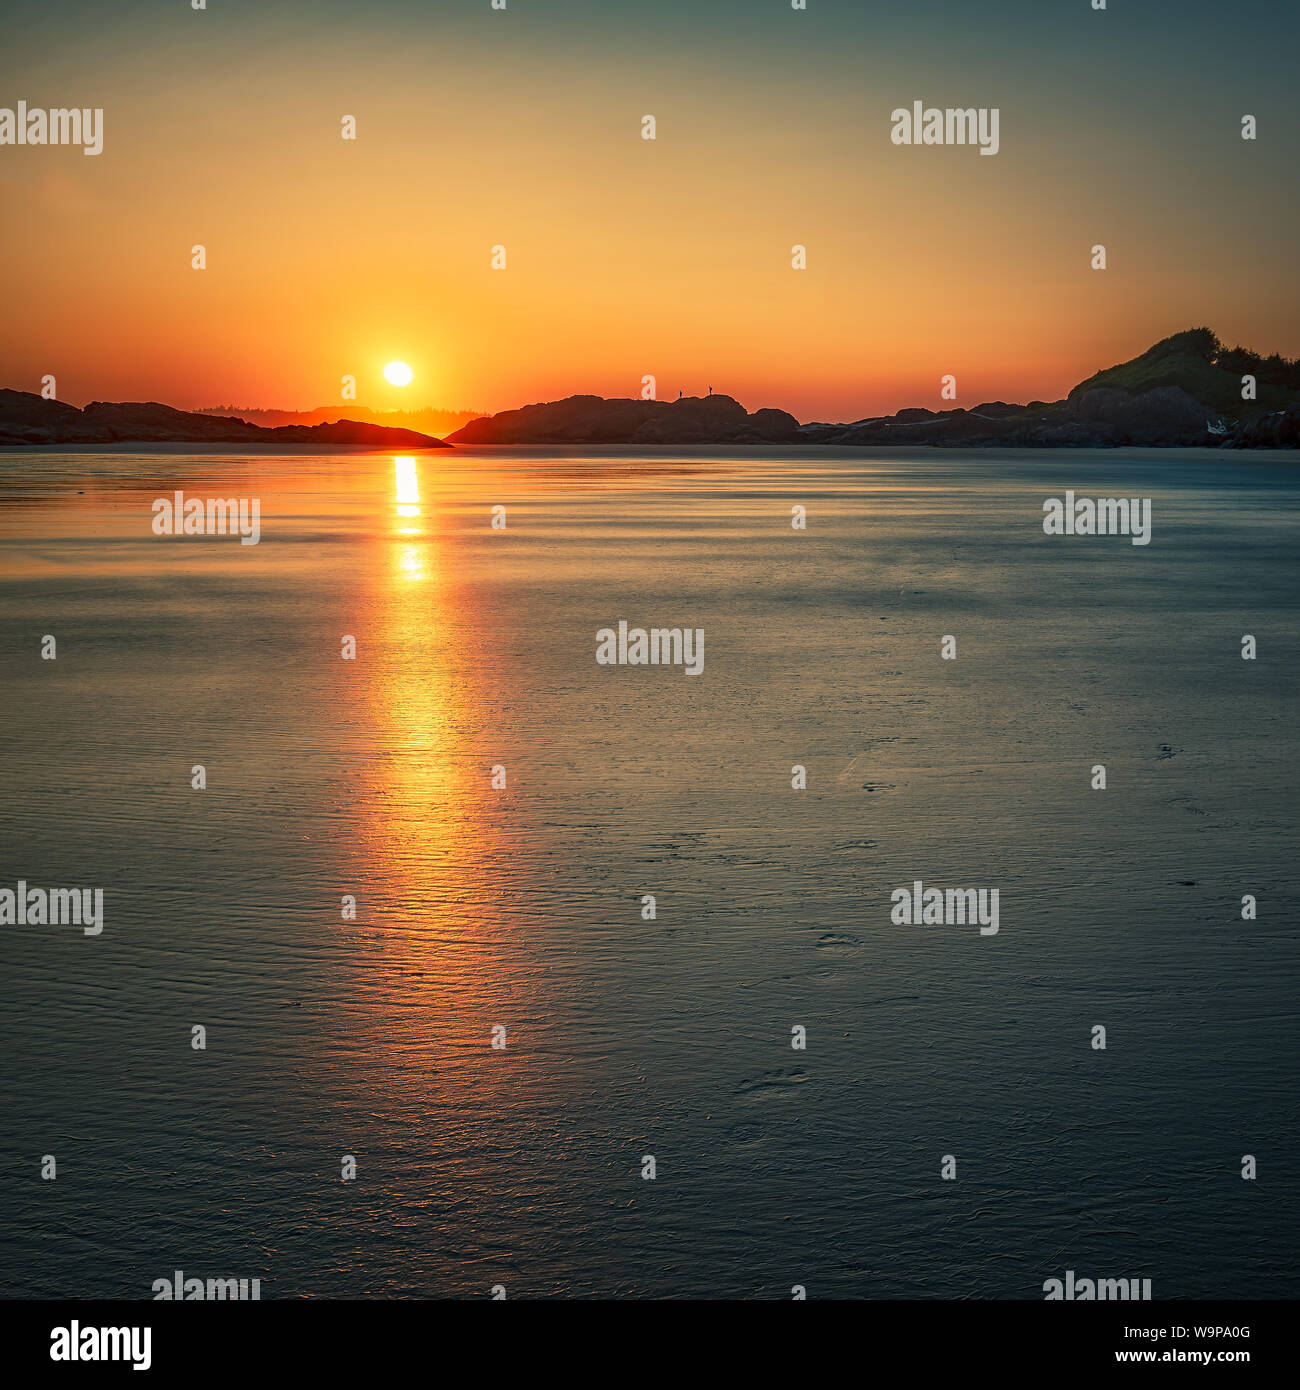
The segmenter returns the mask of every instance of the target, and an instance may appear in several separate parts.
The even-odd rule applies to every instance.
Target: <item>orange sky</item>
[[[1242,148],[1234,113],[1267,95],[1232,89],[1152,118],[1154,87],[1132,97],[1115,77],[1116,52],[1079,47],[1056,71],[1003,60],[973,86],[918,47],[899,72],[868,42],[850,63],[836,58],[834,31],[759,26],[664,56],[605,32],[600,58],[511,10],[510,30],[460,22],[433,35],[412,29],[418,13],[389,0],[387,28],[325,3],[315,26],[215,15],[107,20],[95,6],[77,35],[58,45],[35,18],[14,33],[0,103],[103,105],[105,151],[0,148],[3,334],[0,384],[33,391],[53,372],[61,399],[156,399],[186,407],[223,403],[300,408],[344,403],[339,379],[354,374],[361,405],[500,409],[577,392],[634,396],[651,373],[663,398],[714,390],[811,418],[849,419],[909,404],[937,406],[940,375],[958,376],[958,402],[1058,397],[1080,378],[1195,323],[1262,351],[1300,352],[1294,270],[1295,185],[1277,143]],[[1002,151],[892,146],[888,112],[904,99],[945,95],[1002,108]],[[409,361],[417,378],[403,391],[382,381],[388,359]],[[1110,269],[1090,270],[1089,247],[1107,243]],[[658,140],[639,138],[643,113],[656,114]],[[358,140],[340,139],[341,115],[357,116]],[[789,268],[793,244],[807,246],[808,270]],[[206,246],[208,269],[190,269],[193,244]],[[495,244],[506,246],[508,269],[489,268]]]

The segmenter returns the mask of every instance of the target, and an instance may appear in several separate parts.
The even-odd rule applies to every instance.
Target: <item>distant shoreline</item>
[[[442,436],[345,418],[311,425],[260,426],[241,419],[179,409],[157,402],[91,402],[82,409],[28,392],[0,389],[0,447],[117,451],[153,445],[258,451],[272,449],[412,451],[463,448],[619,446],[634,449],[673,447],[711,449],[736,447],[929,448],[969,451],[1023,449],[1200,448],[1255,451],[1300,449],[1300,362],[1225,346],[1209,328],[1193,328],[1163,339],[1138,357],[1095,373],[1059,401],[1022,404],[991,400],[958,406],[955,377],[943,376],[940,409],[918,406],[844,423],[801,422],[788,411],[766,407],[751,411],[730,395],[627,398],[579,394],[481,416]]]
[[[15,453],[48,454],[132,453],[209,454],[309,454],[364,453],[391,454],[442,453],[438,445],[416,445],[384,446],[376,444],[359,444],[257,441],[224,442],[125,440],[97,442],[42,444],[0,443],[0,456]]]
[[[777,444],[501,444],[461,445],[448,454],[427,446],[380,447],[375,445],[275,444],[229,444],[190,442],[115,441],[110,443],[25,445],[0,444],[0,459],[16,455],[62,456],[102,454],[108,456],[129,454],[251,457],[303,456],[431,454],[450,463],[458,459],[514,455],[553,459],[568,456],[576,459],[629,458],[698,460],[702,463],[763,458],[779,461],[801,458],[961,458],[973,455],[1053,458],[1143,456],[1229,461],[1236,458],[1253,462],[1271,460],[1283,465],[1300,464],[1300,449],[1265,447],[1118,445],[1092,446],[1041,446],[789,443]]]

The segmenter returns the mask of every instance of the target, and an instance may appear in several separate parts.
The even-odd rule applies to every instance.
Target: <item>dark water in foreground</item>
[[[261,1277],[263,1297],[419,1295],[770,1297],[1040,1297],[1049,1277],[1150,1277],[1155,1298],[1298,1296],[1296,680],[1300,650],[1300,472],[1296,458],[1173,454],[646,457],[466,452],[418,457],[419,515],[399,514],[392,456],[0,455],[0,885],[103,886],[106,927],[3,926],[0,1296],[142,1297],[170,1274]],[[174,490],[261,497],[262,542],[152,536],[150,502]],[[1043,535],[1042,501],[1065,491],[1153,498],[1153,542]],[[890,892],[914,881],[1000,889],[1000,931],[892,925]],[[705,671],[597,666],[595,633],[618,622],[705,629]],[[808,532],[790,530],[792,504],[808,506]],[[1259,920],[1241,921],[1242,894],[1258,896]]]

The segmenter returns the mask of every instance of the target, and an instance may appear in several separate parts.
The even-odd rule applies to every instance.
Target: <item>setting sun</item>
[[[384,370],[384,376],[390,384],[401,387],[409,384],[413,378],[413,372],[410,366],[403,362],[395,361],[387,364]]]

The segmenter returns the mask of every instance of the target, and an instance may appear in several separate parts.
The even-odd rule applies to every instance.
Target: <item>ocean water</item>
[[[418,503],[400,501],[393,455],[0,454],[0,886],[103,887],[106,927],[3,925],[0,1296],[147,1298],[162,1277],[260,1277],[263,1298],[342,1297],[683,1297],[1039,1298],[1050,1277],[1151,1278],[1154,1298],[1298,1296],[1296,679],[1300,664],[1300,458],[1152,452],[978,454],[751,450],[730,455],[538,450],[417,455]],[[151,534],[151,502],[174,491],[261,499],[261,542]],[[1152,498],[1152,541],[1043,535],[1042,502],[1065,492]],[[618,623],[704,629],[704,672],[596,664],[596,631]],[[999,928],[894,925],[890,893],[914,882],[1000,890]]]

